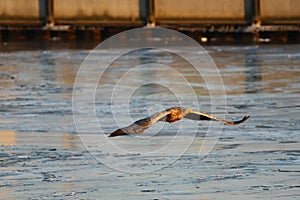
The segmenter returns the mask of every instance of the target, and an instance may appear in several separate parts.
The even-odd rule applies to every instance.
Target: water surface
[[[121,199],[125,198],[139,199],[240,199],[241,195],[246,199],[298,199],[300,195],[299,186],[300,165],[299,132],[300,104],[299,100],[300,86],[300,45],[263,45],[259,46],[206,46],[205,48],[214,60],[222,76],[226,93],[226,102],[221,100],[212,106],[210,92],[203,78],[186,62],[176,55],[158,50],[146,49],[124,55],[111,65],[100,80],[95,99],[95,112],[101,125],[102,130],[87,128],[85,134],[90,146],[86,149],[74,125],[72,105],[72,91],[77,71],[89,51],[84,49],[53,49],[42,48],[38,50],[27,49],[4,51],[0,52],[0,161],[1,167],[0,194],[7,199],[100,199]],[[117,128],[154,112],[182,102],[185,106],[196,108],[200,105],[201,110],[223,116],[225,110],[227,119],[235,119],[247,114],[251,115],[250,120],[237,127],[224,126],[216,145],[204,159],[198,153],[211,123],[207,122],[200,123],[186,120],[171,125],[159,124],[148,131],[149,136],[116,138],[112,142],[129,153],[116,154],[105,152],[95,139],[100,139],[99,134],[105,136]],[[134,91],[129,100],[120,95],[117,103],[111,100],[111,94],[115,84],[134,66],[157,62],[170,66],[185,77],[197,96],[197,101],[192,101],[193,97],[189,91],[178,89],[175,95],[169,88],[156,84],[143,85]],[[180,142],[172,155],[144,155],[168,145],[178,132],[183,135],[182,139],[194,139],[186,153],[180,157]],[[159,68],[144,67],[132,73],[126,81],[121,84],[123,88],[130,88],[143,77],[154,80],[162,74],[167,72]],[[110,56],[115,56],[116,52],[100,52],[93,62],[100,62]],[[175,78],[172,82],[175,89],[187,86]],[[157,169],[148,173],[134,174],[139,169]],[[186,49],[183,53],[192,56],[198,56],[197,52]],[[131,173],[121,172],[112,168],[132,169]],[[206,75],[213,78],[218,75],[208,69]],[[100,160],[112,159],[112,166],[108,166]],[[90,82],[88,76],[83,85],[89,86]],[[117,121],[112,110],[112,106],[118,114]],[[128,109],[130,118],[123,114]],[[88,98],[83,91],[82,98]],[[84,114],[84,110],[75,111]]]

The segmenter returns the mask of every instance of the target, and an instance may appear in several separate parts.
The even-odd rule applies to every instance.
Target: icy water
[[[225,103],[218,94],[218,85],[207,86],[204,77],[199,76],[184,60],[175,55],[158,50],[148,49],[130,53],[116,60],[104,74],[95,93],[95,111],[101,130],[89,124],[91,118],[83,120],[86,130],[79,134],[76,129],[72,114],[84,115],[85,109],[72,109],[72,93],[77,71],[90,50],[81,49],[59,49],[43,47],[35,50],[12,48],[8,50],[2,49],[0,56],[0,191],[1,199],[193,199],[300,199],[300,100],[300,45],[252,45],[250,46],[206,46],[205,48],[215,62],[222,77],[226,94]],[[196,122],[185,120],[170,125],[158,124],[141,137],[121,137],[108,140],[106,136],[115,129],[160,110],[181,103],[188,107],[232,119],[236,119],[247,114],[251,115],[251,119],[237,127],[221,126],[217,123]],[[132,88],[142,78],[153,80],[162,75],[169,77],[170,71],[158,68],[149,69],[149,65],[144,65],[136,71],[129,71],[133,66],[158,62],[170,66],[185,77],[195,93],[196,101],[185,88],[185,84],[175,77],[172,81],[171,89],[157,84],[149,84],[139,87],[126,99],[126,88]],[[92,62],[96,63],[116,55],[118,52],[100,51]],[[209,144],[203,141],[212,141],[213,147],[205,158],[201,154]],[[115,147],[124,151],[111,153],[104,143],[110,143]],[[182,53],[193,56],[199,55],[191,49],[184,49]],[[222,130],[217,138],[206,134],[211,129],[213,133]],[[81,84],[90,88],[90,80],[88,76]],[[208,70],[206,76],[216,78],[218,74]],[[211,105],[211,94],[216,96],[216,104]],[[83,89],[81,99],[89,98]],[[122,114],[128,110],[130,117]],[[94,105],[86,105],[87,110]],[[122,86],[120,90],[114,85]],[[172,87],[180,89],[171,91]],[[188,147],[183,146],[188,142]]]

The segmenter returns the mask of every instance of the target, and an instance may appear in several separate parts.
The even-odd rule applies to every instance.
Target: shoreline
[[[170,25],[166,25],[161,28],[169,28],[180,32],[192,38],[201,44],[206,45],[231,44],[242,44],[246,45],[253,44],[300,44],[300,27],[296,25],[260,25],[262,26],[252,25],[248,26],[230,25],[202,26],[190,27],[177,27]],[[46,41],[59,42],[88,42],[99,43],[114,35],[130,29],[141,28],[144,26],[120,27],[102,27],[95,26],[82,28],[82,27],[58,25],[51,27],[38,27],[8,26],[0,27],[0,39],[3,43],[12,42],[29,41],[33,42],[41,41],[48,42]],[[152,27],[145,26],[145,28],[150,28]]]

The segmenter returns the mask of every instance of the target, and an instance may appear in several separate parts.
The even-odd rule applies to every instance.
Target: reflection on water
[[[250,49],[245,51],[245,57],[246,77],[246,93],[259,93],[261,89],[261,87],[262,75],[260,62],[258,58],[258,53],[257,48],[250,48]]]
[[[282,92],[287,93],[298,93],[297,89],[299,84],[299,78],[300,74],[299,69],[299,56],[298,50],[299,46],[297,45],[281,46],[272,45],[268,46],[260,46],[238,47],[212,47],[213,51],[211,54],[221,71],[226,89],[227,95],[234,94],[256,93],[260,93],[261,95],[273,93],[278,93]]]
[[[2,118],[0,122],[4,130],[44,132],[76,132],[73,123],[71,101],[73,83],[81,62],[89,52],[85,50],[38,50],[36,51],[19,51],[0,54],[1,61],[0,65],[1,113]],[[135,119],[144,116],[153,111],[174,105],[178,105],[179,100],[186,103],[186,106],[194,107],[197,103],[192,101],[188,98],[190,94],[185,88],[187,85],[191,86],[198,99],[203,110],[210,111],[210,98],[208,89],[204,80],[193,67],[182,58],[176,54],[155,49],[144,49],[131,52],[121,56],[110,65],[101,78],[96,93],[97,114],[100,118],[107,116],[104,124],[108,132],[115,128],[111,110],[111,94],[122,97],[123,88],[118,95],[117,85],[128,89],[138,84],[141,79],[147,80],[150,84],[138,86],[132,94],[129,100],[131,117]],[[207,47],[207,50],[218,66],[224,82],[226,92],[228,99],[231,95],[258,94],[250,98],[263,97],[269,99],[269,95],[282,93],[287,94],[299,94],[300,77],[299,64],[300,56],[298,50],[300,45],[279,46],[273,45],[265,46],[217,46]],[[117,55],[119,52],[99,51],[93,62],[100,63],[108,57]],[[161,77],[165,77],[166,84],[158,86],[150,82]],[[198,58],[199,53],[187,49],[184,53]],[[214,72],[207,69],[207,76],[213,77],[218,75]],[[175,77],[168,70],[164,71],[163,65],[173,70]],[[178,75],[182,76],[186,82],[178,81]],[[88,98],[83,91],[82,98]],[[161,64],[156,68],[152,63]],[[124,120],[124,124],[128,124],[128,120]],[[124,108],[120,103],[119,105],[120,109]],[[87,77],[87,85],[90,79]],[[298,105],[296,102],[292,104]]]
[[[66,149],[71,150],[75,150],[79,149],[79,140],[80,140],[78,136],[73,134],[67,133],[63,135],[63,148]]]
[[[76,150],[80,148],[80,141],[79,136],[71,133],[60,133],[57,135],[53,135],[46,133],[24,133],[16,132],[12,130],[0,130],[0,146],[31,145],[36,145],[41,144],[53,147],[61,148],[69,150]],[[52,141],[49,144],[48,141]]]
[[[151,63],[158,63],[170,67],[185,78],[195,91],[202,111],[210,111],[213,106],[218,111],[225,107],[228,112],[227,119],[237,118],[244,114],[252,115],[250,120],[238,127],[224,127],[219,143],[212,153],[203,162],[193,153],[200,148],[195,143],[186,155],[161,171],[139,177],[110,171],[102,164],[97,162],[85,151],[74,125],[72,107],[72,89],[74,80],[81,63],[89,51],[85,50],[35,50],[0,52],[0,127],[1,169],[0,194],[7,199],[58,199],[75,198],[98,198],[99,194],[109,197],[114,194],[123,199],[123,194],[132,191],[136,195],[133,199],[151,198],[156,195],[165,199],[180,195],[189,199],[214,199],[218,197],[226,199],[235,199],[241,193],[246,195],[249,199],[263,196],[267,198],[279,197],[288,192],[292,198],[299,196],[299,183],[298,179],[300,130],[299,120],[300,108],[299,98],[300,86],[300,62],[299,45],[265,45],[261,46],[211,46],[205,47],[216,63],[223,79],[227,97],[227,104],[211,105],[209,92],[203,77],[197,75],[195,69],[178,56],[161,50],[146,49],[129,53],[120,57],[106,70],[104,76],[100,78],[95,99],[96,113],[106,135],[117,127],[111,108],[113,104],[121,113],[124,109],[124,104],[114,105],[110,95],[119,79],[124,78],[120,88],[129,88],[143,78],[149,80],[165,75],[171,83],[171,87],[149,83],[136,88],[128,100],[131,119],[120,117],[121,122],[125,124],[168,106],[178,104],[178,98],[188,106],[194,108],[198,102],[192,102],[189,96],[189,91],[183,89],[186,85],[170,74],[165,74],[164,68],[151,68]],[[169,140],[170,135],[176,132],[178,124],[166,125],[166,135],[156,136],[156,140],[146,137],[137,145],[130,143],[133,139],[129,137],[116,140],[125,147],[132,148],[137,155],[110,155],[117,159],[121,156],[135,164],[135,159],[139,156],[137,147],[146,145],[153,150]],[[195,127],[199,128],[196,142],[204,138],[208,125],[204,122],[199,123],[183,121],[184,134],[189,134]],[[99,63],[111,56],[115,56],[117,52],[99,51],[93,62]],[[166,160],[170,157],[146,157],[148,164],[153,164],[154,159]],[[184,53],[196,57],[200,54],[188,48]],[[94,148],[95,154],[106,157],[100,149]],[[207,69],[207,76],[216,77],[214,71]],[[87,77],[83,85],[89,86],[91,80]],[[127,72],[136,66],[142,66],[135,71]],[[175,95],[172,91],[173,87],[178,90]],[[82,90],[82,98],[88,98]],[[79,114],[86,111],[80,109]],[[95,133],[100,134],[96,128]],[[9,193],[14,193],[12,198]],[[117,89],[115,95],[119,94]]]
[[[76,132],[72,117],[72,108],[71,100],[73,83],[81,62],[89,52],[85,50],[38,50],[36,51],[19,51],[7,53],[1,53],[0,76],[1,118],[0,122],[2,129],[26,132],[30,131],[37,132]],[[96,92],[96,105],[97,114],[100,119],[107,115],[103,123],[106,127],[105,131],[109,132],[115,128],[111,110],[112,105],[120,108],[120,112],[125,107],[121,104],[115,105],[111,99],[114,95],[122,98],[122,92],[139,84],[142,79],[150,83],[136,87],[129,100],[131,117],[135,119],[147,115],[149,111],[153,112],[172,105],[178,105],[179,100],[186,103],[186,106],[194,107],[197,103],[188,98],[193,93],[195,93],[203,111],[210,111],[210,98],[208,89],[204,80],[193,67],[182,58],[176,54],[155,49],[143,49],[130,52],[121,56],[109,66],[99,81],[99,85]],[[265,46],[215,46],[206,48],[218,66],[223,79],[227,96],[230,100],[231,95],[237,95],[256,94],[256,96],[247,96],[248,102],[255,98],[266,99],[272,98],[273,94],[299,94],[300,76],[299,65],[300,55],[298,51],[300,45],[279,46],[273,45]],[[93,61],[99,63],[111,56],[115,56],[119,52],[99,51]],[[165,84],[157,85],[150,82],[161,77],[165,78]],[[188,49],[182,53],[197,57],[201,54]],[[207,70],[206,76],[214,77],[218,75],[213,71]],[[191,93],[185,88],[187,85],[193,89]],[[173,71],[165,70],[164,66],[169,67]],[[293,102],[291,106],[297,106],[298,102]],[[83,91],[82,98],[88,98]],[[124,124],[128,124],[128,120],[124,119]],[[82,84],[89,84],[89,76],[87,82]],[[290,104],[286,101],[281,102],[285,104]],[[183,77],[180,82],[178,76]],[[216,107],[225,105],[211,105]],[[241,105],[244,102],[236,102]],[[280,102],[272,102],[276,104]]]
[[[16,145],[16,132],[11,130],[10,131],[8,130],[0,130],[0,146],[11,146]]]

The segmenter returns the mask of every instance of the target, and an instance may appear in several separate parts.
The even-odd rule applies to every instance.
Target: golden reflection
[[[1,199],[9,200],[16,199],[12,197],[13,191],[12,189],[6,188],[1,188],[0,193]]]
[[[63,86],[68,87],[73,87],[74,82],[75,80],[77,69],[74,69],[74,66],[70,64],[65,64],[57,70],[59,75],[58,79]],[[72,92],[68,93],[63,93],[63,96],[67,99],[71,98],[72,94]]]
[[[64,149],[73,150],[78,149],[76,142],[78,138],[77,137],[77,136],[73,134],[67,133],[68,134],[64,134],[63,139],[63,147]]]
[[[16,81],[15,80],[15,75],[14,75],[17,71],[16,72],[16,67],[10,66],[0,66],[1,73],[0,76],[0,90],[1,88],[0,98],[1,100],[10,99],[14,98],[12,93],[11,90],[15,88]]]
[[[74,185],[70,183],[67,183],[63,185],[64,189],[64,191],[65,195],[70,196],[74,196],[75,194],[76,193],[72,191],[74,190]],[[71,200],[76,198],[69,197],[71,198],[67,198],[70,199]]]
[[[62,66],[64,67],[59,68],[59,71],[61,83],[63,83],[63,85],[68,87],[69,86],[73,86],[74,81],[75,81],[76,74],[76,70],[72,65],[68,65],[66,64],[64,65]]]
[[[0,146],[11,146],[16,145],[16,132],[11,130],[1,130],[0,133]]]

